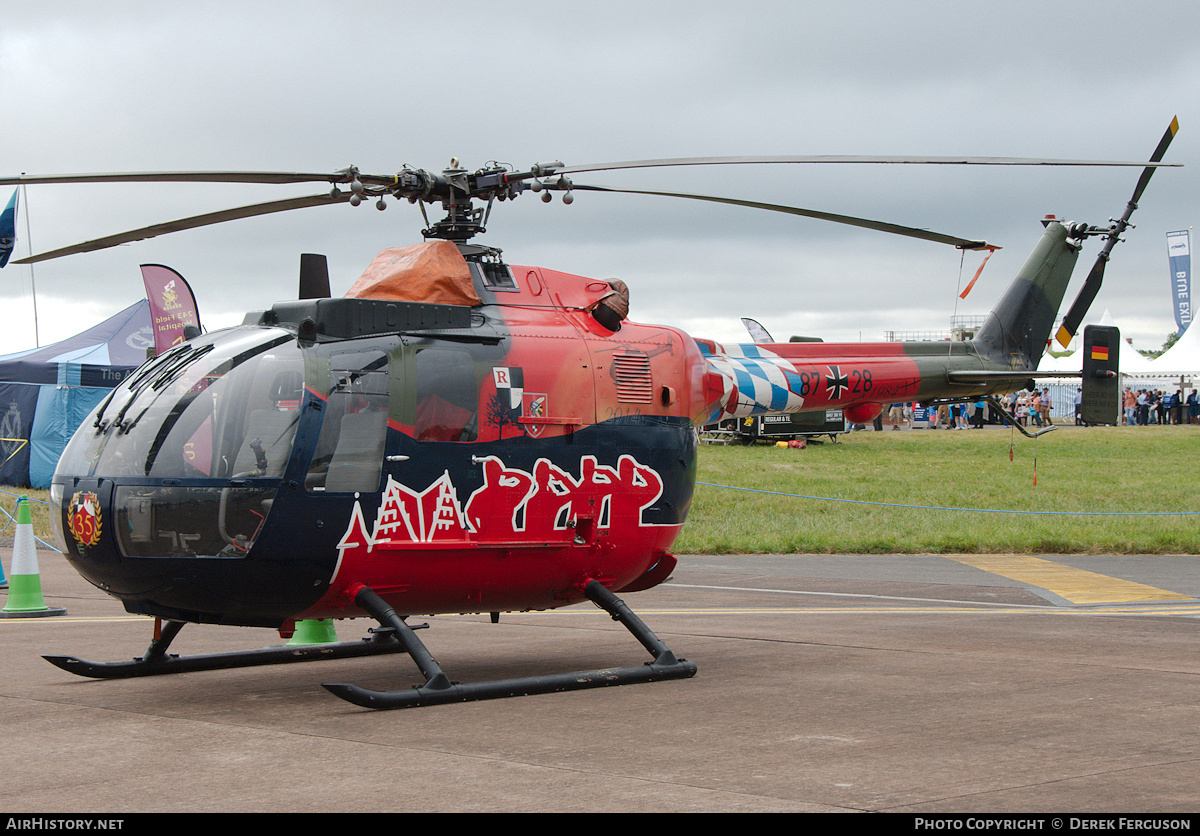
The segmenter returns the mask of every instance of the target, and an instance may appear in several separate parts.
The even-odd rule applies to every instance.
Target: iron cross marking
[[[831,400],[840,400],[844,390],[849,389],[849,380],[848,375],[843,375],[840,370],[840,366],[827,366],[829,373],[826,377],[826,385],[827,391],[831,392]]]

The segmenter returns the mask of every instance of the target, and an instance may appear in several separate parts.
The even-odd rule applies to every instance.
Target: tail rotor
[[[1105,234],[1105,242],[1077,297],[1065,316],[1055,337],[1062,347],[1067,347],[1077,332],[1084,316],[1100,290],[1106,266],[1113,248],[1130,224],[1130,219],[1157,166],[1147,166],[1143,171],[1121,218],[1115,221]],[[1169,145],[1179,128],[1177,117],[1174,117],[1150,159],[1153,164],[1161,161]],[[1105,231],[1095,230],[1097,234]]]

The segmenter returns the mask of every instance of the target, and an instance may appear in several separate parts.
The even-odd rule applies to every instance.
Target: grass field
[[[29,497],[31,515],[35,535],[50,544],[54,543],[53,535],[50,527],[48,507],[49,491],[0,486],[0,506],[4,513],[0,513],[0,539],[12,538],[15,530],[15,523],[13,519],[16,513],[16,506],[19,496]],[[7,554],[3,565],[8,566],[7,557],[12,556]]]
[[[701,446],[697,489],[687,524],[673,551],[677,553],[1093,553],[1200,554],[1200,427],[1075,428],[1071,425],[1033,440],[1002,430],[863,432],[842,435],[838,443],[811,444],[803,450],[767,446]],[[52,543],[44,491],[28,490],[36,535]],[[10,515],[15,510],[16,489],[5,488],[0,503]],[[0,514],[0,537],[10,537],[14,526]],[[1174,516],[1138,516],[1166,512],[1193,512]],[[992,513],[988,511],[1053,513]]]
[[[839,443],[812,444],[801,450],[767,446],[701,446],[696,495],[684,531],[674,548],[675,553],[1122,553],[1200,554],[1199,468],[1200,426],[1077,428],[1070,425],[1033,440],[1000,429],[861,432],[841,436]],[[1196,516],[1135,516],[1149,512],[1197,512]],[[819,498],[811,499],[753,493],[732,487]],[[855,500],[877,504],[857,504],[832,500]],[[989,513],[985,511],[1054,513]]]

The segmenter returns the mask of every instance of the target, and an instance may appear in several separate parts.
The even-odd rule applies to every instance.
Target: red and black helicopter
[[[248,315],[242,325],[188,338],[131,373],[80,427],[63,454],[52,481],[52,516],[65,556],[87,580],[122,602],[128,612],[155,616],[155,634],[143,657],[100,663],[55,655],[48,660],[77,675],[111,678],[398,652],[409,653],[426,680],[418,687],[380,693],[350,684],[325,684],[329,691],[360,706],[394,708],[692,677],[698,667],[676,656],[617,596],[661,584],[677,565],[670,550],[685,521],[696,481],[697,428],[726,417],[842,408],[852,422],[870,420],[887,402],[973,400],[1024,385],[1037,369],[1084,238],[1102,236],[1106,244],[1061,330],[1073,335],[1102,280],[1104,265],[1177,128],[1174,121],[1152,156],[1144,169],[1123,217],[1103,227],[1047,219],[1040,241],[974,339],[966,342],[804,343],[732,346],[692,338],[678,329],[630,322],[625,285],[505,262],[498,250],[473,243],[494,203],[532,192],[621,192],[713,201],[825,219],[976,249],[987,244],[864,219],[711,196],[573,184],[576,173],[661,166],[849,162],[1080,164],[1063,160],[755,157],[654,160],[572,167],[555,162],[516,172],[500,165],[471,172],[456,165],[438,174],[409,168],[388,176],[365,175],[353,167],[328,174],[226,172],[29,176],[0,179],[0,184],[83,182],[329,182],[333,191],[183,219],[20,259],[31,263],[219,222],[298,208],[385,198],[441,204],[447,216],[423,230],[424,244],[383,252],[344,298],[332,298],[322,257],[302,257],[300,297]],[[407,622],[409,616],[547,610],[589,599],[623,624],[654,658],[643,665],[467,684],[451,681]],[[180,657],[167,652],[185,623],[268,627],[290,636],[298,622],[366,616],[381,624],[364,640]]]

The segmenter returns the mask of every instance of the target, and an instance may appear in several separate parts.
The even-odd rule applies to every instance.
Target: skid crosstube
[[[81,676],[102,679],[117,679],[287,663],[363,657],[404,651],[404,647],[391,634],[391,630],[378,630],[370,637],[355,641],[299,646],[274,646],[251,650],[181,656],[166,653],[167,649],[185,623],[178,621],[167,621],[141,658],[114,662],[93,662],[70,656],[42,656],[48,661],[62,669]]]
[[[616,596],[599,582],[592,579],[584,589],[585,596],[625,626],[655,658],[641,666],[615,668],[464,684],[451,682],[415,634],[386,602],[364,585],[355,594],[355,603],[392,631],[427,680],[424,685],[401,691],[375,691],[344,683],[329,683],[322,685],[333,694],[359,706],[378,709],[395,709],[595,688],[637,683],[689,678],[696,674],[698,666],[683,659],[677,659],[667,646]]]

